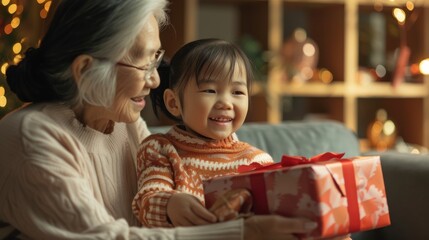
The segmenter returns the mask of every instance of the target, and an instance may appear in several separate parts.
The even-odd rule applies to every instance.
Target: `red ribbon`
[[[283,166],[293,166],[297,165],[315,163],[328,161],[334,159],[341,159],[344,155],[346,153],[344,153],[325,152],[312,157],[308,159],[306,157],[300,156],[293,156],[283,155],[282,158],[281,163],[282,161]]]
[[[241,173],[257,171],[262,171],[271,170],[298,165],[315,163],[327,161],[334,159],[341,159],[344,155],[344,153],[325,152],[307,159],[306,157],[300,156],[295,156],[283,155],[281,161],[281,162],[271,164],[267,165],[263,165],[259,163],[254,162],[248,165],[242,165],[238,167],[238,172]]]
[[[343,173],[346,193],[348,206],[349,222],[349,232],[355,232],[360,230],[360,218],[359,207],[358,202],[357,191],[354,168],[352,161],[348,159],[341,159]]]
[[[268,202],[266,195],[266,189],[264,176],[263,172],[267,170],[272,170],[304,164],[322,163],[331,160],[339,160],[342,166],[345,184],[345,187],[348,205],[349,223],[349,232],[355,232],[360,230],[360,220],[359,207],[357,197],[357,191],[354,168],[352,161],[348,159],[342,159],[344,153],[327,152],[308,158],[301,156],[293,156],[283,155],[281,162],[267,165],[263,165],[258,163],[252,163],[249,165],[243,165],[238,167],[238,172],[241,173],[250,172],[254,173],[250,177],[254,200],[256,204],[255,203],[253,211],[257,214],[265,214],[269,213]]]

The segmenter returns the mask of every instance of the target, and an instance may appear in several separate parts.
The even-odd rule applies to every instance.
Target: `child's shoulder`
[[[154,133],[152,134],[151,134],[145,138],[142,142],[142,144],[145,143],[153,141],[163,141],[168,140],[167,134],[165,133]]]
[[[171,129],[166,132],[160,133],[161,132],[153,133],[151,134],[142,141],[142,145],[146,145],[150,143],[155,143],[162,144],[162,145],[174,142],[174,136],[176,131],[175,127],[172,127]]]

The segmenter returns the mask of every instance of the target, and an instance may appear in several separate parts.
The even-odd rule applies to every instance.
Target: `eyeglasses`
[[[117,65],[125,67],[134,68],[138,70],[145,71],[144,79],[147,81],[150,80],[151,77],[156,68],[159,66],[163,58],[165,51],[166,50],[161,49],[157,51],[155,55],[155,60],[147,65],[143,67],[139,67],[134,65],[126,64],[128,63],[118,62],[116,63]]]

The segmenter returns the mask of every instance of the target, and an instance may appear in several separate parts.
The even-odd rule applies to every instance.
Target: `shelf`
[[[395,88],[390,83],[387,82],[383,83],[376,83],[365,85],[358,85],[354,88],[348,92],[360,98],[386,97],[384,98],[421,98],[428,97],[428,88],[426,85],[417,83],[403,83]]]
[[[403,83],[399,86],[395,88],[388,82],[375,83],[364,85],[354,85],[353,87],[347,88],[343,82],[335,82],[330,84],[316,83],[306,83],[298,84],[300,83],[282,84],[277,93],[281,95],[296,96],[319,97],[342,97],[352,95],[359,98],[423,98],[428,96],[427,85],[416,83]]]
[[[384,1],[379,0],[377,1],[379,2],[383,2],[381,3],[385,6],[398,6],[399,4],[394,1],[382,0]],[[374,4],[377,0],[357,0],[358,3],[362,5],[374,5]],[[425,0],[415,0],[417,1],[413,1],[416,6],[429,6],[429,2]],[[406,1],[402,1],[402,6],[404,5]]]
[[[340,97],[344,96],[344,84],[340,82],[338,83],[325,84],[321,83],[308,83],[298,84],[300,83],[283,84],[279,89],[278,93],[282,95],[295,96],[299,96],[322,97]]]

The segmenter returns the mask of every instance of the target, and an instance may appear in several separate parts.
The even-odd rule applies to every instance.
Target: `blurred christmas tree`
[[[0,9],[0,119],[7,113],[18,107],[22,104],[10,90],[7,85],[5,73],[7,68],[10,64],[14,64],[20,61],[27,48],[31,46],[36,47],[42,35],[47,16],[52,2],[51,0],[1,0]]]

